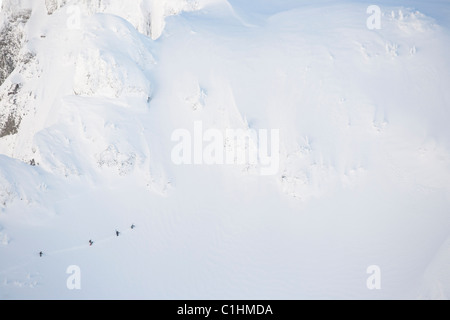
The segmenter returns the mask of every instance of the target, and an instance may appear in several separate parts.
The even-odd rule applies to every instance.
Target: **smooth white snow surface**
[[[32,58],[18,66],[0,88],[0,113],[18,112],[21,119],[18,133],[0,138],[0,299],[427,299],[450,298],[450,45],[450,3],[446,1],[381,1],[381,30],[369,30],[366,25],[368,2],[362,1],[188,0],[92,1],[3,1],[0,22],[5,23],[9,14],[28,7],[33,13],[24,27],[25,43],[20,54],[32,53]],[[173,131],[181,128],[192,132],[197,120],[207,129],[280,129],[280,161],[277,175],[260,176],[256,167],[241,165],[175,165],[171,159]],[[81,269],[81,290],[68,290],[66,269],[73,264]],[[369,290],[367,267],[375,265],[381,269],[381,289]],[[17,99],[11,104],[8,94],[15,84],[21,84]],[[39,165],[30,167],[32,158]]]

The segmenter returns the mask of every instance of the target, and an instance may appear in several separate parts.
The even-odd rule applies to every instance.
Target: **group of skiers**
[[[120,236],[120,232],[116,229],[115,231],[116,237],[119,237]],[[89,241],[89,246],[93,246],[94,243],[92,239],[90,240]],[[137,227],[133,224],[132,223],[131,228],[132,230],[136,228]],[[39,253],[40,258],[41,257],[45,254],[41,251]]]

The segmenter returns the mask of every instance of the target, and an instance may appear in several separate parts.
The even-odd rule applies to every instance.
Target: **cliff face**
[[[30,54],[24,47],[26,40],[25,31],[25,26],[31,15],[31,10],[27,9],[22,9],[14,11],[7,15],[0,32],[0,86],[2,86],[2,90],[0,90],[0,138],[8,135],[17,134],[21,119],[20,109],[22,108],[20,94],[21,84],[10,81],[5,84],[5,80],[11,75],[16,68],[23,68],[31,59]]]
[[[23,28],[30,16],[31,12],[28,10],[22,10],[24,11],[11,14],[6,21],[0,31],[0,86],[10,74],[15,68],[19,59],[20,51],[23,45],[24,39]]]
[[[84,0],[67,2],[67,0],[45,0],[45,2],[48,14],[52,14],[59,9],[76,6],[84,12],[89,14],[98,13],[107,13],[119,16],[127,20],[134,25],[137,30],[153,39],[157,39],[161,34],[165,24],[165,17],[177,14],[183,11],[192,11],[200,9],[200,5],[198,0],[138,0],[134,1],[106,0]]]

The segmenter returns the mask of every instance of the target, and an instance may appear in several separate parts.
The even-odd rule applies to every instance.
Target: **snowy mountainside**
[[[448,124],[450,99],[449,21],[444,18],[450,7],[445,1],[402,1],[397,5],[381,1],[381,29],[372,30],[367,27],[369,2],[216,0],[139,0],[126,2],[111,0],[2,0],[0,18],[0,299],[105,298],[216,298],[220,299],[329,298],[449,298],[450,290],[449,274],[445,267],[449,259],[450,145]],[[174,132],[192,133],[192,163],[198,160],[197,150],[208,143],[194,139],[201,125],[202,134],[219,134],[231,129],[260,133],[277,129],[280,135],[274,174],[260,175],[262,163],[205,165],[205,156],[196,164],[177,165],[173,159]],[[68,290],[66,269],[73,264],[81,268],[81,290]],[[370,290],[366,285],[369,265],[381,267],[382,289]],[[224,138],[222,148],[230,148],[230,141]]]

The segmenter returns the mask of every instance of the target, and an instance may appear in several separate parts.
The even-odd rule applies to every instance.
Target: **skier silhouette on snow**
[[[40,257],[42,257],[43,256],[43,252],[42,251],[39,253]]]
[[[120,232],[116,230],[116,236],[118,237],[120,234]]]
[[[89,240],[89,245],[92,246],[93,245],[93,241],[91,240]]]

